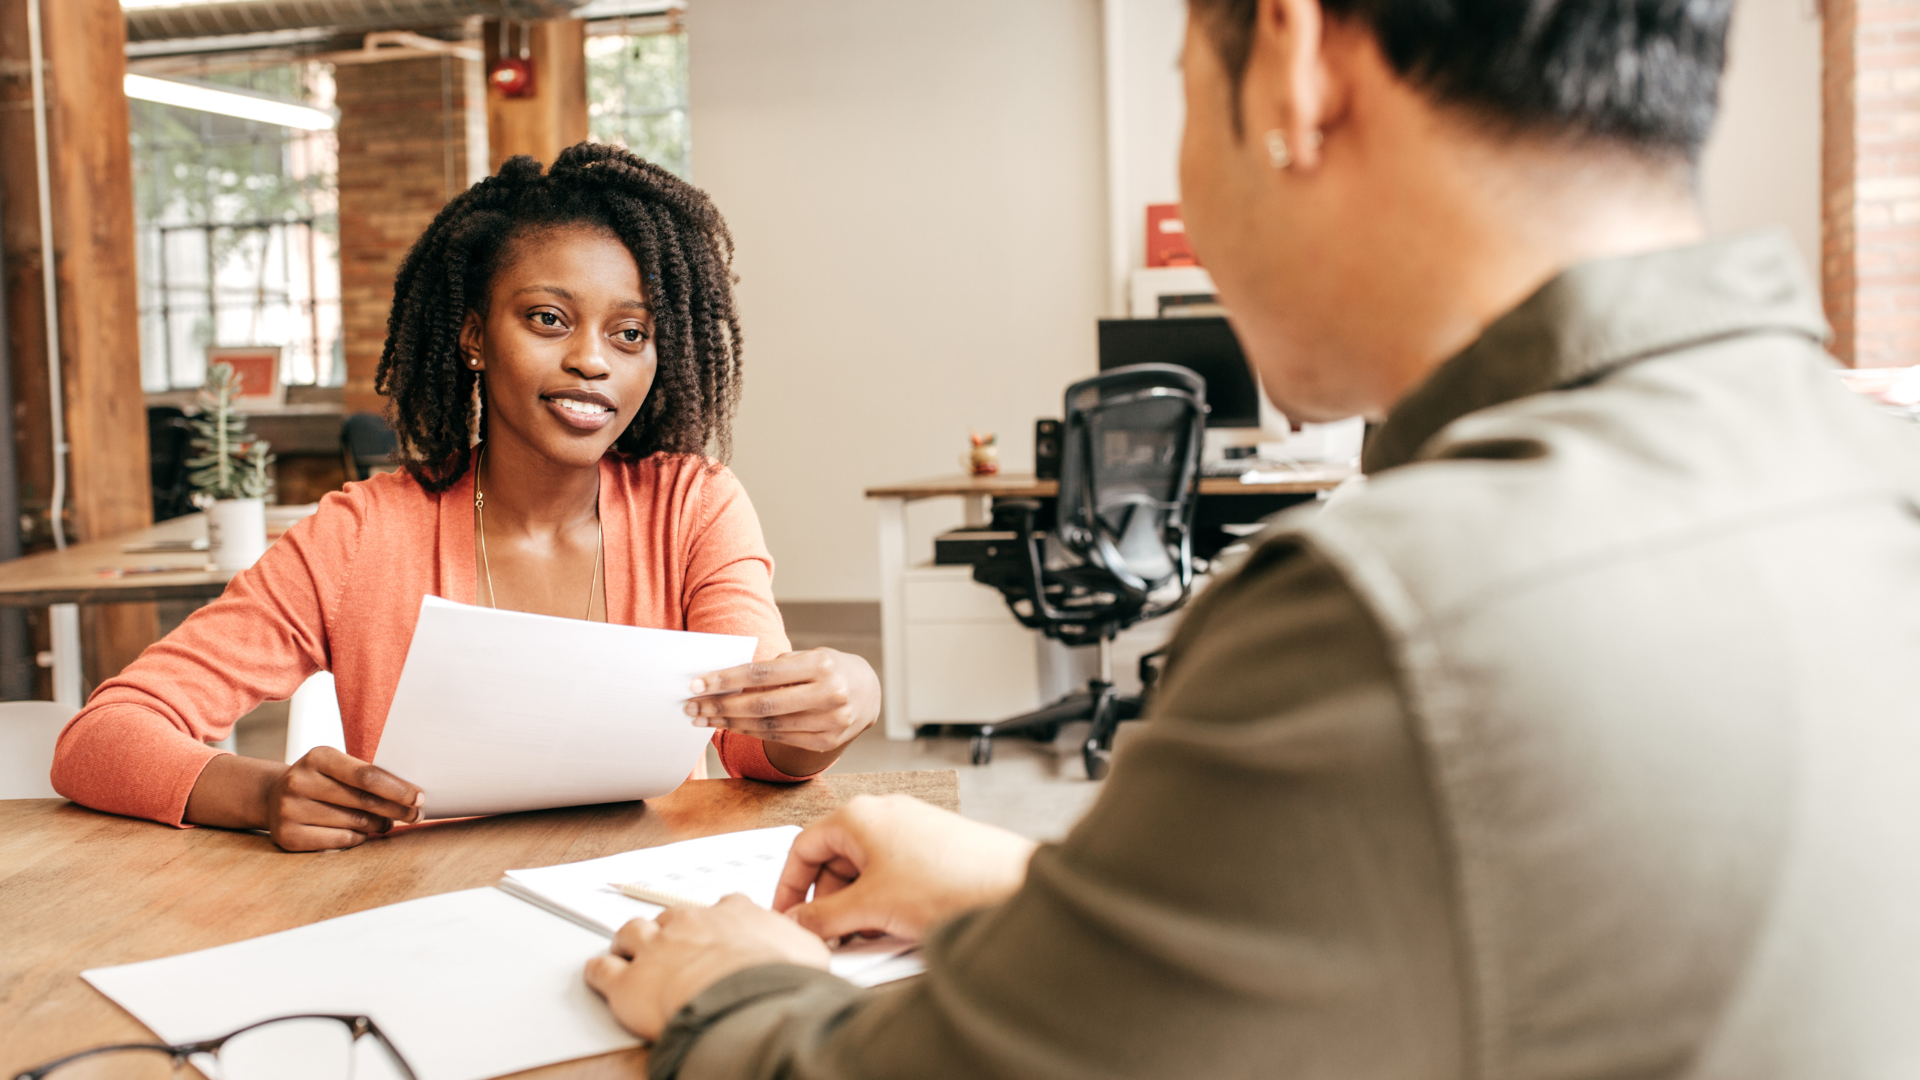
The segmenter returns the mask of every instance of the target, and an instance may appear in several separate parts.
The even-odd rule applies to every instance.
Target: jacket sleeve
[[[718,469],[704,475],[700,488],[700,506],[690,541],[684,602],[687,629],[694,631],[757,637],[755,660],[769,659],[791,650],[771,585],[773,566],[757,516],[744,489],[730,471]],[[713,737],[722,765],[730,776],[791,783],[807,779],[786,774],[769,762],[762,739],[724,730]]]
[[[862,993],[822,973],[777,966],[743,971],[706,990],[665,1031],[649,1067],[654,1078],[1051,1078],[1286,1075],[1400,1079],[1459,1076],[1462,1026],[1443,845],[1380,632],[1337,574],[1297,544],[1274,543],[1198,601],[1177,638],[1166,681],[1148,721],[1130,736],[1097,803],[1063,842],[1039,849],[1022,888],[1007,904],[967,914],[936,931],[927,943],[929,973],[909,984]]]
[[[200,609],[111,680],[104,682],[63,732],[56,746],[51,781],[61,795],[96,809],[182,826],[189,794],[207,763],[222,753],[206,743],[227,737],[236,720],[262,701],[288,698],[309,675],[328,666],[329,654],[324,612],[336,600],[361,533],[359,500],[346,495],[330,495],[318,513],[302,521],[273,544],[253,567],[237,575],[218,599]]]

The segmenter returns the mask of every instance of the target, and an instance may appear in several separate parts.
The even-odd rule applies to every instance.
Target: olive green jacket
[[[942,1078],[1321,1077],[1348,1079],[1647,1077],[1837,1080],[1920,1076],[1920,433],[1850,397],[1833,376],[1816,297],[1785,239],[1767,233],[1568,269],[1397,405],[1367,449],[1368,487],[1322,511],[1283,514],[1238,573],[1209,590],[1180,628],[1165,685],[1092,810],[1063,843],[1042,847],[1010,902],[961,917],[932,936],[924,979],[870,993],[805,968],[760,967],[721,981],[679,1015],[651,1061],[654,1077]]]

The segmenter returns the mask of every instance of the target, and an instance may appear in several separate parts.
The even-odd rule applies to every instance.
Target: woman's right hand
[[[415,786],[374,765],[329,747],[317,747],[291,766],[223,753],[209,761],[190,795],[184,819],[195,824],[244,829],[266,829],[277,845],[288,851],[312,851],[353,847],[390,830],[394,823],[419,821],[424,794]]]
[[[961,912],[1004,901],[1020,888],[1036,844],[1011,832],[970,820],[904,795],[858,797],[804,830],[793,843],[772,907],[823,938],[832,939],[856,932],[882,932],[917,941],[935,925]]]
[[[288,768],[267,788],[266,828],[277,845],[288,851],[307,851],[355,847],[372,836],[389,832],[395,822],[419,821],[423,794],[419,788],[368,762],[364,762],[330,746],[314,748]]]

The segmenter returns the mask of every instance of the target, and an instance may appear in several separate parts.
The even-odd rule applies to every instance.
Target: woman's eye
[[[551,328],[561,326],[561,321],[557,313],[547,311],[534,312],[534,317],[542,326]]]
[[[618,332],[622,340],[628,343],[638,343],[645,340],[646,336],[645,331],[635,328],[627,328]]]

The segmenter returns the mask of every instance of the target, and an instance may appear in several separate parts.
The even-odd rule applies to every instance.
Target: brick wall
[[[342,312],[347,376],[343,402],[348,411],[380,411],[384,401],[374,392],[374,378],[385,337],[394,277],[403,256],[447,200],[470,184],[470,166],[485,167],[485,147],[469,147],[475,136],[472,112],[484,109],[476,63],[450,58],[427,58],[337,67]]]
[[[1845,362],[1860,367],[1920,365],[1920,0],[1826,0],[1823,9],[1823,290],[1827,313],[1835,329],[1834,353]]]

